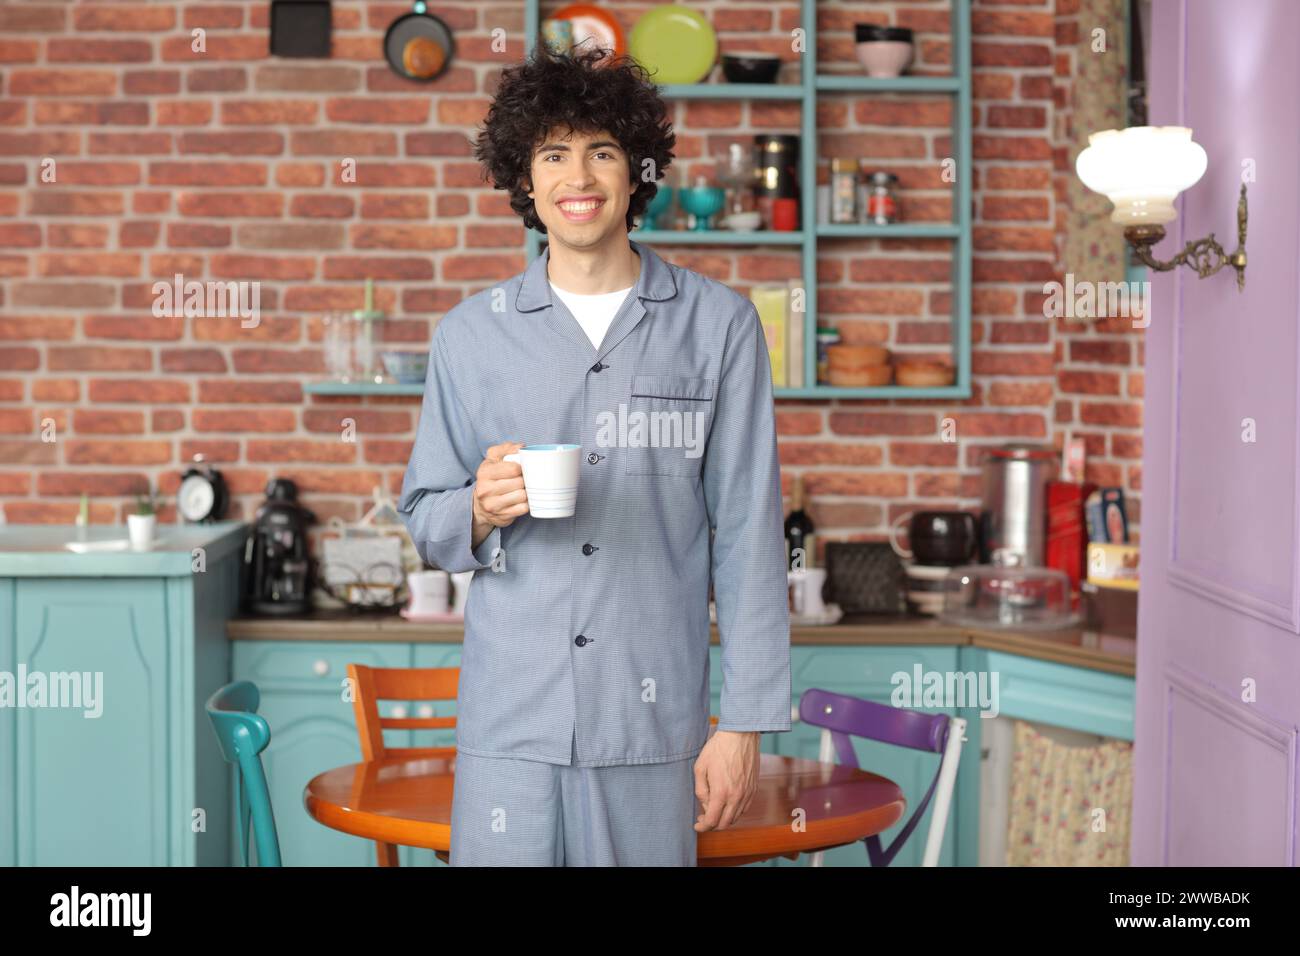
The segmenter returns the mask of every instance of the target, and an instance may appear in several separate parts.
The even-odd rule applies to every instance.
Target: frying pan
[[[428,12],[424,0],[416,0],[412,12],[403,15],[392,23],[385,34],[384,43],[385,57],[392,70],[402,77],[419,82],[433,81],[447,69],[455,52],[455,45],[451,29],[442,19]]]

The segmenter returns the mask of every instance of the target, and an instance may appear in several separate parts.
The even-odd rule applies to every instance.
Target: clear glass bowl
[[[942,620],[959,626],[990,629],[1053,630],[1078,626],[1081,617],[1072,610],[1071,588],[1068,576],[1061,571],[1042,567],[1008,567],[988,565],[972,565],[954,568],[948,575],[945,584]]]

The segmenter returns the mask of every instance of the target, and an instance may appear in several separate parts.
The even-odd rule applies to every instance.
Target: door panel
[[[1293,164],[1300,147],[1300,69],[1293,52],[1300,39],[1300,5],[1288,0],[1257,0],[1236,4],[1157,0],[1153,12],[1150,87],[1152,124],[1187,126],[1208,154],[1208,172],[1178,200],[1179,216],[1155,255],[1170,259],[1186,242],[1214,233],[1230,251],[1236,244],[1236,205],[1243,173],[1248,174],[1248,264],[1245,289],[1239,293],[1231,268],[1203,280],[1186,267],[1152,276],[1152,309],[1146,335],[1145,425],[1132,862],[1136,865],[1296,865],[1298,844],[1296,731],[1300,721],[1296,676],[1300,671],[1300,490],[1297,486],[1300,275],[1300,190]]]
[[[16,588],[16,664],[29,672],[102,675],[101,713],[70,707],[23,708],[16,713],[18,864],[50,866],[163,866],[169,862],[168,767],[167,653],[168,637],[163,579],[20,579]],[[112,786],[89,787],[87,781],[112,781]]]

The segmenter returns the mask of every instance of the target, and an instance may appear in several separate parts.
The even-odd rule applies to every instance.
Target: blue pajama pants
[[[694,794],[694,757],[665,763],[595,767],[568,766],[521,759],[487,757],[458,753],[455,760],[449,864],[453,866],[696,866],[696,833],[693,828],[699,809]]]

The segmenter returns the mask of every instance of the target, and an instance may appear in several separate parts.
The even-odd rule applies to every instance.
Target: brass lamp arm
[[[1238,247],[1233,253],[1227,254],[1211,232],[1208,237],[1189,242],[1179,254],[1170,260],[1161,262],[1152,255],[1151,247],[1165,237],[1165,228],[1159,225],[1130,226],[1124,230],[1125,237],[1132,246],[1139,260],[1154,271],[1170,271],[1181,265],[1188,265],[1202,278],[1215,274],[1226,265],[1231,265],[1236,271],[1239,291],[1244,289],[1246,261],[1245,245],[1247,226],[1247,209],[1246,186],[1243,182],[1238,205]]]

